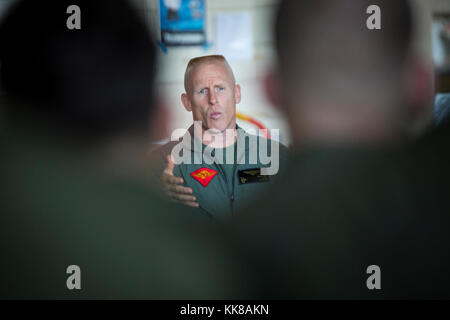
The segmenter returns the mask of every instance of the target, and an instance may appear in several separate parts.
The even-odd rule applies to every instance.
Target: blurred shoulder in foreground
[[[264,280],[266,297],[275,298],[366,299],[389,298],[450,298],[448,269],[450,265],[448,198],[448,136],[439,131],[424,139],[422,146],[411,146],[411,134],[431,113],[432,71],[412,53],[411,42],[413,21],[408,1],[377,1],[382,13],[382,29],[374,31],[366,28],[366,9],[373,3],[359,0],[313,1],[284,0],[280,4],[275,31],[279,66],[271,77],[279,82],[269,93],[269,98],[278,105],[287,116],[291,124],[295,153],[290,162],[289,172],[280,183],[234,221],[235,238],[243,251],[253,262],[254,269]],[[381,271],[381,290],[369,290],[367,267],[378,265]]]

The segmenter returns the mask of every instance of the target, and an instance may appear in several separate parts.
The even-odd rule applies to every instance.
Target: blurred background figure
[[[244,295],[246,289],[238,290],[242,279],[238,277],[230,251],[214,236],[198,228],[189,218],[189,212],[165,204],[148,188],[146,154],[150,140],[149,131],[157,126],[158,112],[153,97],[156,57],[155,47],[146,27],[126,1],[16,1],[0,23],[0,50],[1,80],[4,91],[2,111],[0,179],[1,219],[0,298],[157,298],[198,299],[231,297],[231,286]],[[81,9],[81,30],[70,30],[66,27],[67,7],[76,4]],[[81,267],[81,290],[69,290],[65,283],[69,275],[65,271],[71,264]]]
[[[409,1],[377,1],[382,17],[382,30],[368,30],[366,10],[373,2],[357,0],[313,1],[284,0],[280,3],[275,30],[278,66],[266,79],[267,96],[286,114],[292,129],[293,155],[286,175],[280,184],[235,220],[233,237],[253,261],[255,273],[259,273],[264,284],[263,296],[274,298],[360,298],[449,297],[449,276],[445,273],[449,266],[449,225],[448,205],[442,190],[448,190],[449,176],[442,160],[438,161],[419,145],[407,148],[411,138],[424,130],[432,112],[432,67],[416,56],[412,46],[414,20]],[[380,267],[380,290],[369,290],[374,283],[369,266]],[[432,171],[433,163],[441,169],[440,175]],[[429,137],[422,143],[426,148],[432,144]],[[442,150],[444,145],[435,144],[435,150]]]

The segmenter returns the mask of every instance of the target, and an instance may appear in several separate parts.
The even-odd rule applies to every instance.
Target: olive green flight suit
[[[287,155],[287,149],[284,145],[269,139],[246,134],[244,130],[237,127],[238,135],[237,142],[225,149],[207,147],[194,137],[192,125],[184,137],[179,141],[169,143],[161,148],[164,158],[176,148],[175,152],[190,160],[184,163],[176,164],[174,170],[174,175],[182,177],[184,181],[183,185],[191,188],[200,206],[200,210],[211,218],[220,220],[230,218],[251,201],[257,201],[257,196],[272,185],[282,173]],[[269,158],[279,150],[279,171],[274,175],[261,175],[261,168],[268,168],[271,164],[261,157],[259,153],[262,147],[262,157],[267,154]],[[199,147],[195,148],[195,142]]]

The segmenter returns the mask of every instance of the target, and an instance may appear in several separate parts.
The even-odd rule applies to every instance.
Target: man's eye
[[[201,94],[205,94],[207,91],[207,89],[203,89],[198,92]]]
[[[216,91],[221,92],[219,91],[223,91],[226,89],[223,87],[218,87],[217,86]]]

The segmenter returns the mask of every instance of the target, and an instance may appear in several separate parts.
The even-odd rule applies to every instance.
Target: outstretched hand
[[[165,189],[166,193],[173,201],[192,207],[199,207],[198,201],[196,203],[196,198],[193,194],[192,188],[182,186],[183,180],[182,178],[178,177],[173,174],[175,164],[171,155],[167,155],[167,165],[162,174],[161,179]]]

